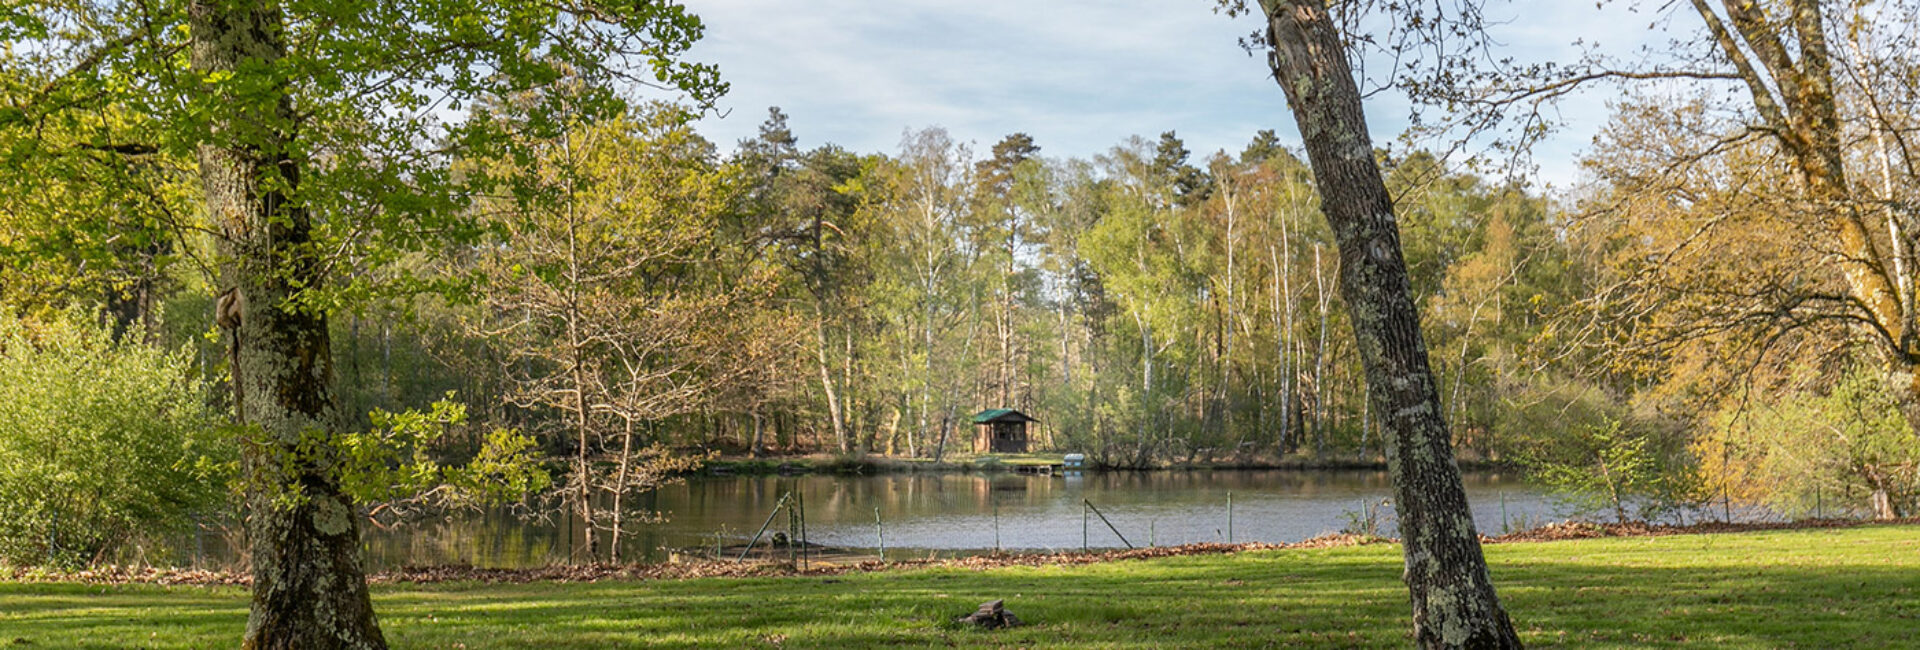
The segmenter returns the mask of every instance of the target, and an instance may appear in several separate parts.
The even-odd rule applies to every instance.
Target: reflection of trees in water
[[[623,541],[622,558],[663,562],[674,549],[692,557],[708,557],[716,544],[737,550],[765,520],[783,493],[804,489],[810,541],[869,554],[875,545],[874,510],[878,508],[885,523],[889,555],[924,557],[932,548],[944,556],[992,546],[996,505],[1003,547],[1034,550],[1079,550],[1081,498],[1094,502],[1137,544],[1151,538],[1162,544],[1224,540],[1226,493],[1235,493],[1236,541],[1293,541],[1340,529],[1344,513],[1386,497],[1392,489],[1383,471],[1216,470],[1208,471],[1096,472],[1073,478],[1012,474],[922,474],[705,477],[659,490],[643,498],[643,507],[666,514],[664,523],[640,527]],[[569,528],[576,544],[583,534],[575,517],[556,511],[544,519],[527,520],[503,508],[414,519],[366,531],[362,547],[370,570],[412,565],[467,564],[482,567],[531,567],[565,562]],[[1503,492],[1506,496],[1506,515],[1541,523],[1554,515],[1542,496],[1510,475],[1471,472],[1464,477],[1479,519],[1500,531]],[[206,554],[215,565],[234,556],[208,535]],[[1119,546],[1096,520],[1095,546]],[[786,518],[782,513],[771,530],[784,530]],[[194,539],[181,545],[192,553]]]

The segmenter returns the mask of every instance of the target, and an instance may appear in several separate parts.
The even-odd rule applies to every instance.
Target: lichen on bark
[[[223,84],[235,71],[274,65],[286,52],[283,18],[276,3],[229,0],[194,0],[188,4],[191,63],[217,101],[210,103],[209,136],[198,148],[199,169],[208,213],[218,229],[223,281],[245,299],[231,335],[233,372],[242,428],[247,434],[241,446],[254,588],[244,648],[383,648],[386,644],[375,620],[358,557],[358,528],[348,500],[329,470],[325,449],[336,423],[326,315],[299,303],[298,292],[321,287],[321,264],[311,243],[312,217],[299,202],[300,161],[292,151],[290,132],[297,124],[286,89]]]
[[[1494,591],[1471,517],[1429,365],[1392,212],[1392,202],[1373,158],[1360,98],[1340,37],[1321,0],[1262,0],[1268,18],[1273,74],[1284,91],[1303,137],[1321,199],[1320,206],[1338,240],[1340,251],[1340,290],[1351,314],[1374,411],[1385,415],[1386,455],[1395,489],[1406,562],[1404,575],[1411,595],[1416,645],[1426,648],[1517,648],[1521,645]]]

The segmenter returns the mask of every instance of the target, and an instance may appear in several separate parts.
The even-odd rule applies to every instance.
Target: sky
[[[1291,147],[1299,144],[1281,89],[1271,81],[1265,62],[1241,49],[1237,40],[1262,26],[1259,18],[1217,15],[1210,0],[689,0],[689,8],[706,20],[707,34],[689,55],[692,60],[717,64],[732,90],[697,127],[724,150],[757,132],[771,105],[783,108],[803,149],[831,142],[857,152],[897,152],[905,131],[938,125],[982,154],[1005,135],[1025,131],[1051,157],[1092,157],[1136,135],[1150,139],[1175,130],[1198,161],[1217,149],[1236,154],[1260,129],[1274,129]],[[1621,2],[1597,9],[1591,0],[1492,1],[1486,13],[1497,23],[1493,36],[1513,55],[1529,60],[1565,60],[1577,55],[1576,39],[1621,53],[1668,37],[1649,30],[1649,18]],[[1606,121],[1607,97],[1592,93],[1561,103],[1556,116],[1567,125],[1534,152],[1540,182],[1565,187],[1577,179],[1577,157]],[[1369,100],[1368,115],[1376,145],[1390,142],[1406,128],[1406,101],[1383,92]]]

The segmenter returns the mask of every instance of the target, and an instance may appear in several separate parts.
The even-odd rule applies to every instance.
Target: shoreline
[[[709,560],[639,564],[609,564],[558,565],[521,569],[493,569],[459,565],[402,568],[368,574],[369,584],[432,584],[456,582],[491,584],[562,583],[616,581],[686,580],[708,578],[827,577],[853,573],[877,573],[929,568],[962,568],[978,570],[1016,566],[1067,566],[1185,556],[1234,554],[1251,551],[1317,549],[1400,543],[1398,539],[1348,534],[1333,534],[1291,543],[1204,543],[1119,550],[1057,553],[1004,553],[948,558],[822,563],[803,569],[786,562],[730,562]],[[1601,538],[1626,538],[1749,533],[1790,530],[1834,529],[1920,525],[1920,517],[1886,521],[1839,519],[1807,519],[1789,522],[1730,523],[1714,522],[1674,525],[1561,522],[1499,536],[1481,536],[1482,544],[1527,544]],[[250,586],[251,575],[225,571],[159,569],[151,567],[115,567],[69,572],[13,567],[0,572],[0,582],[101,585],[143,584],[169,586]]]
[[[1014,472],[1019,466],[1053,464],[1034,458],[1049,456],[1057,459],[1061,454],[1022,454],[1006,456],[965,457],[955,460],[907,459],[883,456],[851,457],[804,455],[759,458],[725,457],[706,462],[686,476],[744,476],[821,474],[844,475],[867,475],[921,473],[985,473]],[[1228,461],[1205,463],[1168,463],[1142,467],[1089,465],[1084,471],[1111,472],[1207,471],[1388,471],[1384,460],[1357,458],[1291,458],[1278,460]],[[1514,462],[1473,460],[1457,462],[1461,471],[1524,471],[1521,466]]]

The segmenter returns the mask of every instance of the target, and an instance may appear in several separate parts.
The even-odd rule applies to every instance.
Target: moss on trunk
[[[330,471],[333,437],[337,425],[326,315],[295,300],[297,292],[321,286],[320,260],[311,245],[312,218],[298,199],[300,161],[289,152],[289,134],[296,125],[286,87],[237,87],[225,73],[276,62],[285,52],[284,19],[272,3],[244,0],[198,0],[190,4],[193,67],[207,77],[215,111],[197,157],[210,218],[220,231],[224,282],[235,291],[238,319],[223,315],[233,338],[233,378],[245,432],[242,448],[253,581],[251,612],[243,648],[384,648],[358,559],[358,527],[351,503]]]

